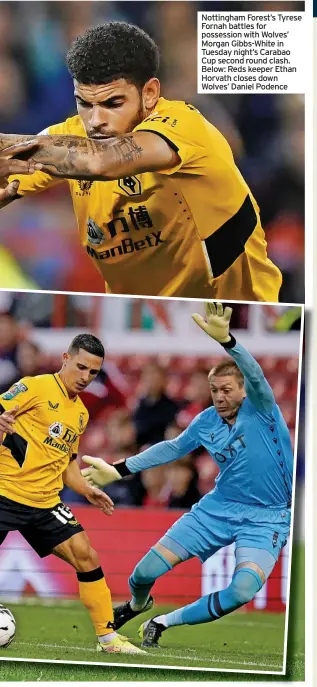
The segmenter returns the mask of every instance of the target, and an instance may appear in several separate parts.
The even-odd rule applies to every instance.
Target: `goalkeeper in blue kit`
[[[136,455],[111,466],[101,459],[86,456],[82,459],[90,466],[81,471],[89,483],[100,487],[140,471],[176,460],[202,445],[219,465],[220,472],[214,489],[206,495],[175,523],[137,565],[129,579],[132,599],[113,611],[116,630],[129,620],[152,607],[153,599],[150,592],[155,580],[183,561],[196,556],[203,562],[221,548],[235,543],[236,568],[228,588],[204,596],[195,602],[164,615],[156,616],[141,625],[139,632],[144,647],[157,647],[162,633],[172,626],[187,624],[192,625],[215,621],[252,600],[268,578],[289,535],[291,515],[293,457],[289,431],[269,385],[259,365],[247,350],[242,347],[228,331],[232,309],[219,304],[207,303],[205,320],[201,315],[194,314],[193,319],[207,334],[222,345],[230,357],[217,365],[208,373],[213,406],[199,414],[182,434],[175,439],[157,444]]]

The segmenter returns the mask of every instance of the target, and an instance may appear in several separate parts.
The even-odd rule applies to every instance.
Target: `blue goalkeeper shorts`
[[[282,547],[286,544],[289,535],[291,515],[290,508],[271,508],[259,507],[230,501],[219,495],[218,491],[213,491],[205,496],[177,521],[172,526],[159,542],[181,557],[182,550],[204,562],[221,548],[236,543],[236,550],[241,547],[250,549],[262,549],[268,552],[277,561]],[[172,546],[174,541],[177,546]]]

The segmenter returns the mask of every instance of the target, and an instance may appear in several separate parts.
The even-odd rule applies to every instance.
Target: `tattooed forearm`
[[[82,137],[62,135],[48,135],[39,137],[39,147],[33,157],[34,163],[39,163],[43,165],[44,170],[55,176],[82,178],[90,178],[91,168],[91,158],[95,158],[98,152],[93,141]]]
[[[34,135],[26,135],[8,134],[4,134],[0,133],[0,151],[2,151],[11,146],[17,144],[25,142],[34,139]]]
[[[109,145],[114,153],[118,162],[118,163],[127,162],[132,162],[137,159],[141,157],[143,150],[136,142],[132,136],[124,135],[110,140]]]
[[[32,161],[42,166],[37,168],[54,176],[59,176],[66,178],[101,180],[113,179],[133,172],[133,163],[141,157],[143,151],[130,134],[103,140],[95,140],[83,137],[63,135],[47,135],[38,137],[38,148],[32,157]]]

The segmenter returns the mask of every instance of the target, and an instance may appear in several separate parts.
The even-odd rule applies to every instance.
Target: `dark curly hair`
[[[89,353],[90,353],[99,357],[104,358],[105,353],[104,348],[102,344],[98,338],[91,334],[85,333],[76,336],[71,343],[68,350],[68,353],[75,355],[82,349]]]
[[[82,84],[88,85],[93,84],[99,85],[109,83],[120,78],[124,78],[138,87],[143,87],[148,80],[156,75],[159,67],[159,50],[153,39],[139,27],[124,22],[110,21],[89,29],[82,35],[77,37],[71,45],[66,57],[67,67],[72,77]]]

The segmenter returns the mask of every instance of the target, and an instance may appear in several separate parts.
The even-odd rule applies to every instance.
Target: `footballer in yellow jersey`
[[[64,483],[110,516],[114,507],[111,499],[100,490],[89,487],[80,473],[76,458],[80,437],[85,430],[89,414],[78,395],[97,375],[103,362],[104,350],[100,341],[92,335],[84,334],[76,337],[63,357],[63,366],[59,373],[23,378],[0,397],[0,545],[10,531],[19,531],[40,557],[45,557],[51,553],[63,559],[75,568],[79,584],[80,598],[90,614],[98,639],[98,650],[119,653],[144,653],[114,632],[111,598],[96,551],[92,549],[87,535],[68,507],[62,503],[59,495]]]
[[[256,202],[236,165],[229,145],[220,132],[189,104],[160,97],[160,85],[156,75],[158,67],[158,49],[150,37],[138,28],[123,22],[109,22],[91,29],[74,41],[67,55],[68,68],[73,76],[78,115],[50,127],[33,141],[38,146],[24,157],[30,157],[28,175],[12,175],[9,182],[19,181],[18,194],[9,183],[12,198],[42,191],[64,179],[68,180],[82,244],[105,280],[105,290],[112,293],[240,300],[277,301],[282,278],[278,268],[268,259],[265,239]],[[8,147],[15,139],[8,136],[5,140],[9,153],[21,158],[20,148]],[[0,200],[6,201],[10,197],[4,192]]]
[[[23,378],[0,397],[1,411],[10,410],[19,405],[15,415],[15,432],[6,436],[0,448],[0,495],[32,507],[45,508],[55,507],[60,501],[59,494],[63,487],[63,474],[72,459],[76,459],[80,436],[85,430],[88,420],[88,413],[79,396],[70,398],[60,375],[57,373]]]

